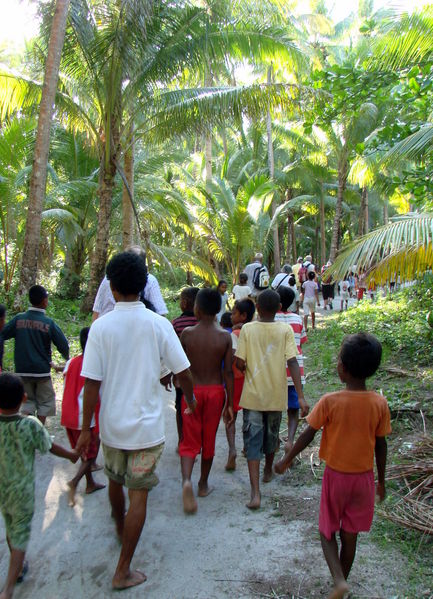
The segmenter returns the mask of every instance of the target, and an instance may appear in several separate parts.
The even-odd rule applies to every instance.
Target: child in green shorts
[[[37,418],[19,415],[20,406],[26,399],[23,383],[17,375],[3,372],[0,376],[0,510],[4,518],[10,555],[10,563],[6,583],[0,595],[0,599],[8,599],[12,597],[15,584],[22,581],[28,567],[24,561],[25,553],[29,539],[34,508],[34,464],[35,450],[45,453],[49,451],[55,455],[68,459],[74,463],[78,460],[79,455],[53,443],[47,431]]]

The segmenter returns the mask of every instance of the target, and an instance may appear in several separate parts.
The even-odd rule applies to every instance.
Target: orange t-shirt
[[[354,391],[344,390],[339,392],[330,393],[323,396],[315,406],[307,418],[308,424],[316,430],[323,428],[319,457],[324,460],[329,467],[340,472],[352,473],[365,472],[373,469],[375,442],[376,437],[382,437],[391,433],[390,413],[386,398],[372,391]]]

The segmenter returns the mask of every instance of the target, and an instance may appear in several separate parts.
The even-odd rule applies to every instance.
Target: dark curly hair
[[[345,370],[353,377],[357,379],[365,379],[373,375],[377,370],[380,364],[382,355],[382,346],[378,339],[369,333],[361,332],[353,335],[346,336],[342,344],[339,356]]]
[[[138,295],[146,285],[148,273],[146,264],[142,257],[133,252],[123,252],[114,256],[107,265],[106,270],[106,274],[107,278],[111,283],[114,289],[122,295]]]
[[[294,291],[290,288],[286,286],[280,286],[276,290],[280,297],[281,304],[283,312],[286,312],[295,299],[295,295]]]
[[[12,373],[2,373],[0,376],[0,408],[6,410],[18,408],[24,396],[24,386],[20,377]]]
[[[257,300],[257,304],[262,310],[268,314],[274,314],[278,311],[280,304],[280,296],[275,290],[268,289],[261,292],[258,296]]]
[[[220,311],[222,302],[221,298],[221,294],[216,289],[210,288],[204,288],[199,291],[196,296],[195,305],[200,309],[203,314],[214,316]]]

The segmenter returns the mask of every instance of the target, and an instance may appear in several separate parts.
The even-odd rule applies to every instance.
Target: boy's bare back
[[[229,333],[220,327],[214,322],[208,322],[201,320],[196,326],[185,328],[181,335],[181,342],[191,364],[190,369],[192,373],[194,385],[219,385],[223,383],[222,371],[223,363],[231,368],[232,352],[232,348],[231,337]]]

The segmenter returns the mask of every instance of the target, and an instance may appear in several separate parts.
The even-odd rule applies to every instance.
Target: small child
[[[350,284],[347,277],[345,277],[339,284],[341,302],[341,306],[340,311],[343,311],[344,304],[346,311],[348,308],[348,302],[350,295]]]
[[[288,283],[289,283],[289,288],[293,291],[294,295],[294,298],[292,303],[288,308],[288,312],[293,312],[299,314],[300,296],[300,295],[297,289],[295,275],[291,274],[293,275],[290,275]]]
[[[228,311],[222,314],[220,321],[220,326],[224,329],[230,333],[232,332],[232,312]]]
[[[281,412],[287,408],[287,379],[285,363],[289,369],[297,392],[303,415],[308,414],[308,406],[304,399],[298,363],[296,359],[297,352],[293,330],[289,324],[275,321],[275,315],[280,307],[280,297],[276,291],[264,290],[257,298],[258,321],[247,323],[242,327],[236,354],[236,367],[246,375],[240,403],[243,410],[243,424],[244,440],[251,487],[251,501],[245,505],[250,509],[259,509],[261,501],[259,482],[260,461],[265,453],[265,464],[263,482],[269,482],[272,478],[272,468],[275,451],[278,449]]]
[[[334,581],[335,586],[328,598],[341,599],[349,590],[347,581],[355,555],[358,532],[370,531],[374,510],[375,492],[373,462],[376,457],[378,480],[376,491],[381,502],[385,496],[385,472],[387,449],[385,436],[391,432],[389,407],[384,397],[366,389],[366,379],[374,374],[380,365],[382,350],[380,342],[371,334],[359,333],[345,338],[340,351],[337,368],[340,379],[345,386],[344,390],[324,395],[315,406],[307,419],[309,426],[299,437],[293,447],[275,466],[275,471],[280,474],[288,468],[295,457],[312,442],[318,430],[323,428],[319,455],[326,463],[322,486],[319,520],[319,528],[323,552]],[[341,546],[339,557],[336,532],[340,534]]]
[[[226,310],[228,299],[227,286],[228,288],[227,282],[224,280],[220,280],[218,283],[216,290],[220,294],[221,298],[221,306],[219,311],[216,317],[217,322],[220,323],[221,318],[223,314]]]
[[[294,299],[294,293],[293,289],[285,287],[280,287],[277,291],[279,294],[281,302],[281,307],[275,316],[275,320],[285,322],[291,326],[293,330],[298,353],[297,357],[302,385],[305,385],[304,364],[302,350],[302,346],[307,340],[307,336],[303,324],[302,317],[292,311]],[[288,398],[287,406],[288,424],[288,434],[287,443],[285,449],[288,450],[293,446],[295,436],[299,420],[299,411],[300,407],[297,394],[290,372],[287,372]]]
[[[45,288],[39,285],[33,285],[29,291],[29,298],[31,306],[25,313],[20,313],[7,323],[2,332],[2,336],[4,340],[15,338],[14,358],[16,373],[21,376],[28,399],[23,407],[23,414],[28,415],[36,413],[39,420],[44,424],[47,416],[52,416],[56,414],[55,394],[50,373],[52,363],[51,358],[51,343],[53,343],[65,359],[69,360],[69,348],[67,339],[56,323],[45,315],[48,302],[48,294]]]
[[[179,338],[183,330],[188,327],[193,326],[198,322],[194,314],[194,304],[199,288],[195,287],[186,287],[181,292],[179,302],[180,303],[181,315],[173,319],[172,324]],[[176,396],[175,401],[177,430],[178,434],[178,446],[182,437],[182,418],[181,401],[183,393],[180,387],[176,376],[174,376],[173,380]]]
[[[28,570],[28,564],[24,561],[26,548],[30,537],[31,523],[34,511],[34,487],[35,483],[34,466],[35,450],[45,453],[49,451],[55,455],[69,460],[74,463],[78,460],[78,455],[52,442],[48,432],[36,418],[19,415],[20,406],[26,399],[23,383],[17,375],[3,372],[0,376],[0,508],[5,522],[7,541],[10,553],[10,561],[6,583],[0,595],[0,599],[12,599],[15,584],[22,581]]]
[[[61,418],[61,425],[65,427],[71,447],[75,449],[76,443],[81,432],[83,411],[83,396],[85,379],[81,375],[83,356],[90,328],[86,327],[80,330],[80,341],[82,353],[66,363],[63,373],[64,379],[64,385]],[[82,459],[81,465],[75,477],[67,483],[69,488],[69,504],[72,508],[75,504],[75,495],[78,484],[82,477],[86,476],[86,494],[90,494],[98,490],[105,488],[105,484],[97,484],[93,478],[92,470],[95,466],[100,444],[98,421],[99,405],[98,405],[90,428],[91,440],[89,447],[86,453],[86,459]]]
[[[248,281],[248,275],[245,273],[241,273],[239,276],[239,284],[235,285],[232,290],[233,296],[235,301],[240,301],[247,298],[251,296],[251,288],[247,285]]]
[[[225,468],[228,472],[236,469],[236,459],[237,455],[235,442],[236,426],[235,427],[238,412],[242,409],[239,404],[244,383],[244,375],[236,366],[236,360],[235,355],[238,344],[238,339],[243,325],[248,322],[251,322],[255,313],[255,307],[254,302],[250,299],[246,299],[235,302],[232,313],[232,318],[233,330],[231,336],[232,340],[233,358],[233,362],[232,366],[234,379],[233,394],[233,422],[230,424],[226,424],[226,433],[229,449],[228,459]]]
[[[0,304],[0,332],[4,329],[6,317],[6,307],[2,304]],[[0,374],[4,366],[3,365],[4,343],[3,337],[0,334]]]
[[[302,285],[303,294],[304,322],[304,326],[306,331],[308,331],[308,317],[311,312],[312,327],[314,330],[315,326],[315,314],[316,304],[320,307],[320,303],[318,293],[318,286],[315,280],[316,274],[314,271],[310,271],[307,276],[307,280]]]
[[[230,334],[218,325],[215,318],[221,307],[221,295],[216,289],[201,289],[197,295],[195,303],[195,314],[199,323],[182,331],[181,342],[190,363],[197,406],[193,414],[188,411],[184,396],[182,400],[183,414],[183,437],[179,445],[183,486],[183,505],[185,513],[194,513],[197,509],[197,503],[191,486],[191,477],[196,457],[201,452],[201,475],[198,484],[198,497],[206,497],[213,489],[207,484],[215,452],[215,440],[221,416],[224,408],[224,419],[229,426],[233,419],[233,393],[232,346]],[[225,390],[223,385],[224,378]]]

